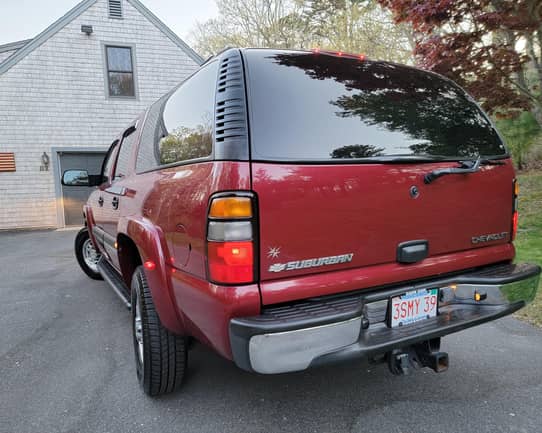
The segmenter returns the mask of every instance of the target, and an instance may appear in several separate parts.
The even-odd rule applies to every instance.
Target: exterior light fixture
[[[44,153],[41,156],[41,161],[42,165],[40,167],[40,171],[48,171],[49,169],[50,158],[49,157],[46,152],[42,152]]]
[[[90,36],[93,32],[93,27],[90,25],[82,25],[81,28],[81,32],[87,34],[85,35]]]

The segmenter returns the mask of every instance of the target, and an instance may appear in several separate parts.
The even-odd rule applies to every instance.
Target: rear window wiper
[[[458,161],[461,167],[456,167],[440,169],[434,170],[424,176],[424,183],[428,185],[440,177],[451,174],[464,174],[473,173],[478,171],[482,165],[502,165],[505,163],[497,160],[483,159],[479,156],[476,160]]]

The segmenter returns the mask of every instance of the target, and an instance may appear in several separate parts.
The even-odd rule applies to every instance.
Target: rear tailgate
[[[430,270],[432,274],[465,268],[465,262],[458,259],[454,266],[452,253],[473,250],[471,256],[488,254],[489,262],[497,260],[493,250],[484,252],[490,246],[510,243],[513,169],[509,161],[503,166],[485,166],[477,173],[460,176],[446,176],[429,185],[423,184],[423,173],[451,164],[380,165],[286,165],[257,163],[253,164],[253,188],[258,193],[260,214],[260,271],[263,301],[270,300],[266,288],[267,281],[360,267],[367,274],[367,267],[392,263],[400,267],[418,267],[422,276],[428,265],[427,261],[409,265],[398,265],[397,260],[397,248],[400,243],[415,240],[427,240],[429,247],[429,257],[441,258],[440,262]],[[484,242],[477,241],[479,236],[498,233],[500,239]],[[509,258],[510,250],[502,249],[501,261]],[[411,186],[417,187],[419,195],[415,198],[411,193]],[[285,300],[272,296],[273,302]],[[297,281],[292,286],[304,283]]]
[[[252,186],[258,197],[260,226],[260,281],[263,303],[267,304],[407,280],[512,259],[514,252],[510,237],[512,219],[514,170],[502,141],[486,116],[465,92],[448,80],[434,74],[398,65],[323,54],[266,50],[244,50],[251,131]],[[425,258],[409,265],[398,259],[398,245],[411,241],[427,241],[428,252]],[[438,169],[464,166],[481,157],[485,162],[476,173],[443,175],[429,184],[424,183],[424,175]]]

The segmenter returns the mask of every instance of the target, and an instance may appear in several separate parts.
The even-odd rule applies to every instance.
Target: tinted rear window
[[[262,50],[246,50],[253,159],[260,160],[328,161],[333,160],[401,155],[437,156],[453,158],[488,157],[506,155],[505,147],[485,115],[463,90],[451,82],[438,76],[405,66],[311,53]]]

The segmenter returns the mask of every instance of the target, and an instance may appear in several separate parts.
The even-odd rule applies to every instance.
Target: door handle
[[[102,196],[100,196],[98,200],[98,204],[101,208],[103,206],[104,202],[104,200]]]
[[[114,210],[118,209],[119,205],[119,201],[118,197],[114,197],[112,200],[112,206]]]

